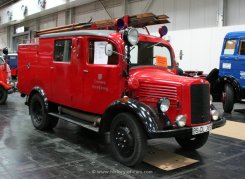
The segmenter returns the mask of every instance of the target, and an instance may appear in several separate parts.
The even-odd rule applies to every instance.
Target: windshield
[[[172,58],[171,53],[167,46],[165,46],[161,43],[143,42],[139,42],[131,51],[130,53],[131,57],[131,65],[134,66],[150,65],[151,66],[158,66],[166,68],[172,68],[173,66]]]

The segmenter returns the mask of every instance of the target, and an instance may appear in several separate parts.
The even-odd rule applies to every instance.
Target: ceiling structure
[[[10,6],[9,5],[14,3],[20,0],[0,0],[0,8],[2,8],[6,6]]]

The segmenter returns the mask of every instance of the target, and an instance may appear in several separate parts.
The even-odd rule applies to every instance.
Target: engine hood
[[[138,84],[142,82],[147,82],[159,84],[163,84],[174,86],[179,86],[195,84],[205,84],[209,83],[205,80],[200,78],[193,78],[182,76],[177,75],[173,73],[169,70],[164,69],[160,67],[151,67],[145,66],[147,67],[137,67],[130,69],[130,76],[129,83],[129,87],[134,88],[136,88],[137,84],[138,82]]]

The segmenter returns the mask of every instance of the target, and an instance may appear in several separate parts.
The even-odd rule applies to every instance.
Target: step
[[[83,127],[93,131],[95,132],[99,132],[99,127],[97,127],[93,126],[93,123],[91,123],[84,121],[81,119],[65,114],[53,113],[52,111],[51,113],[47,113],[50,115],[66,121],[72,123]]]

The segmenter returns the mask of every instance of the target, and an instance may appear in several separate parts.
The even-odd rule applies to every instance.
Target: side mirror
[[[179,55],[180,60],[182,60],[182,58],[184,54],[183,55],[183,50],[180,50]]]
[[[105,47],[105,53],[107,56],[111,56],[113,53],[113,48],[112,44],[108,43]]]

